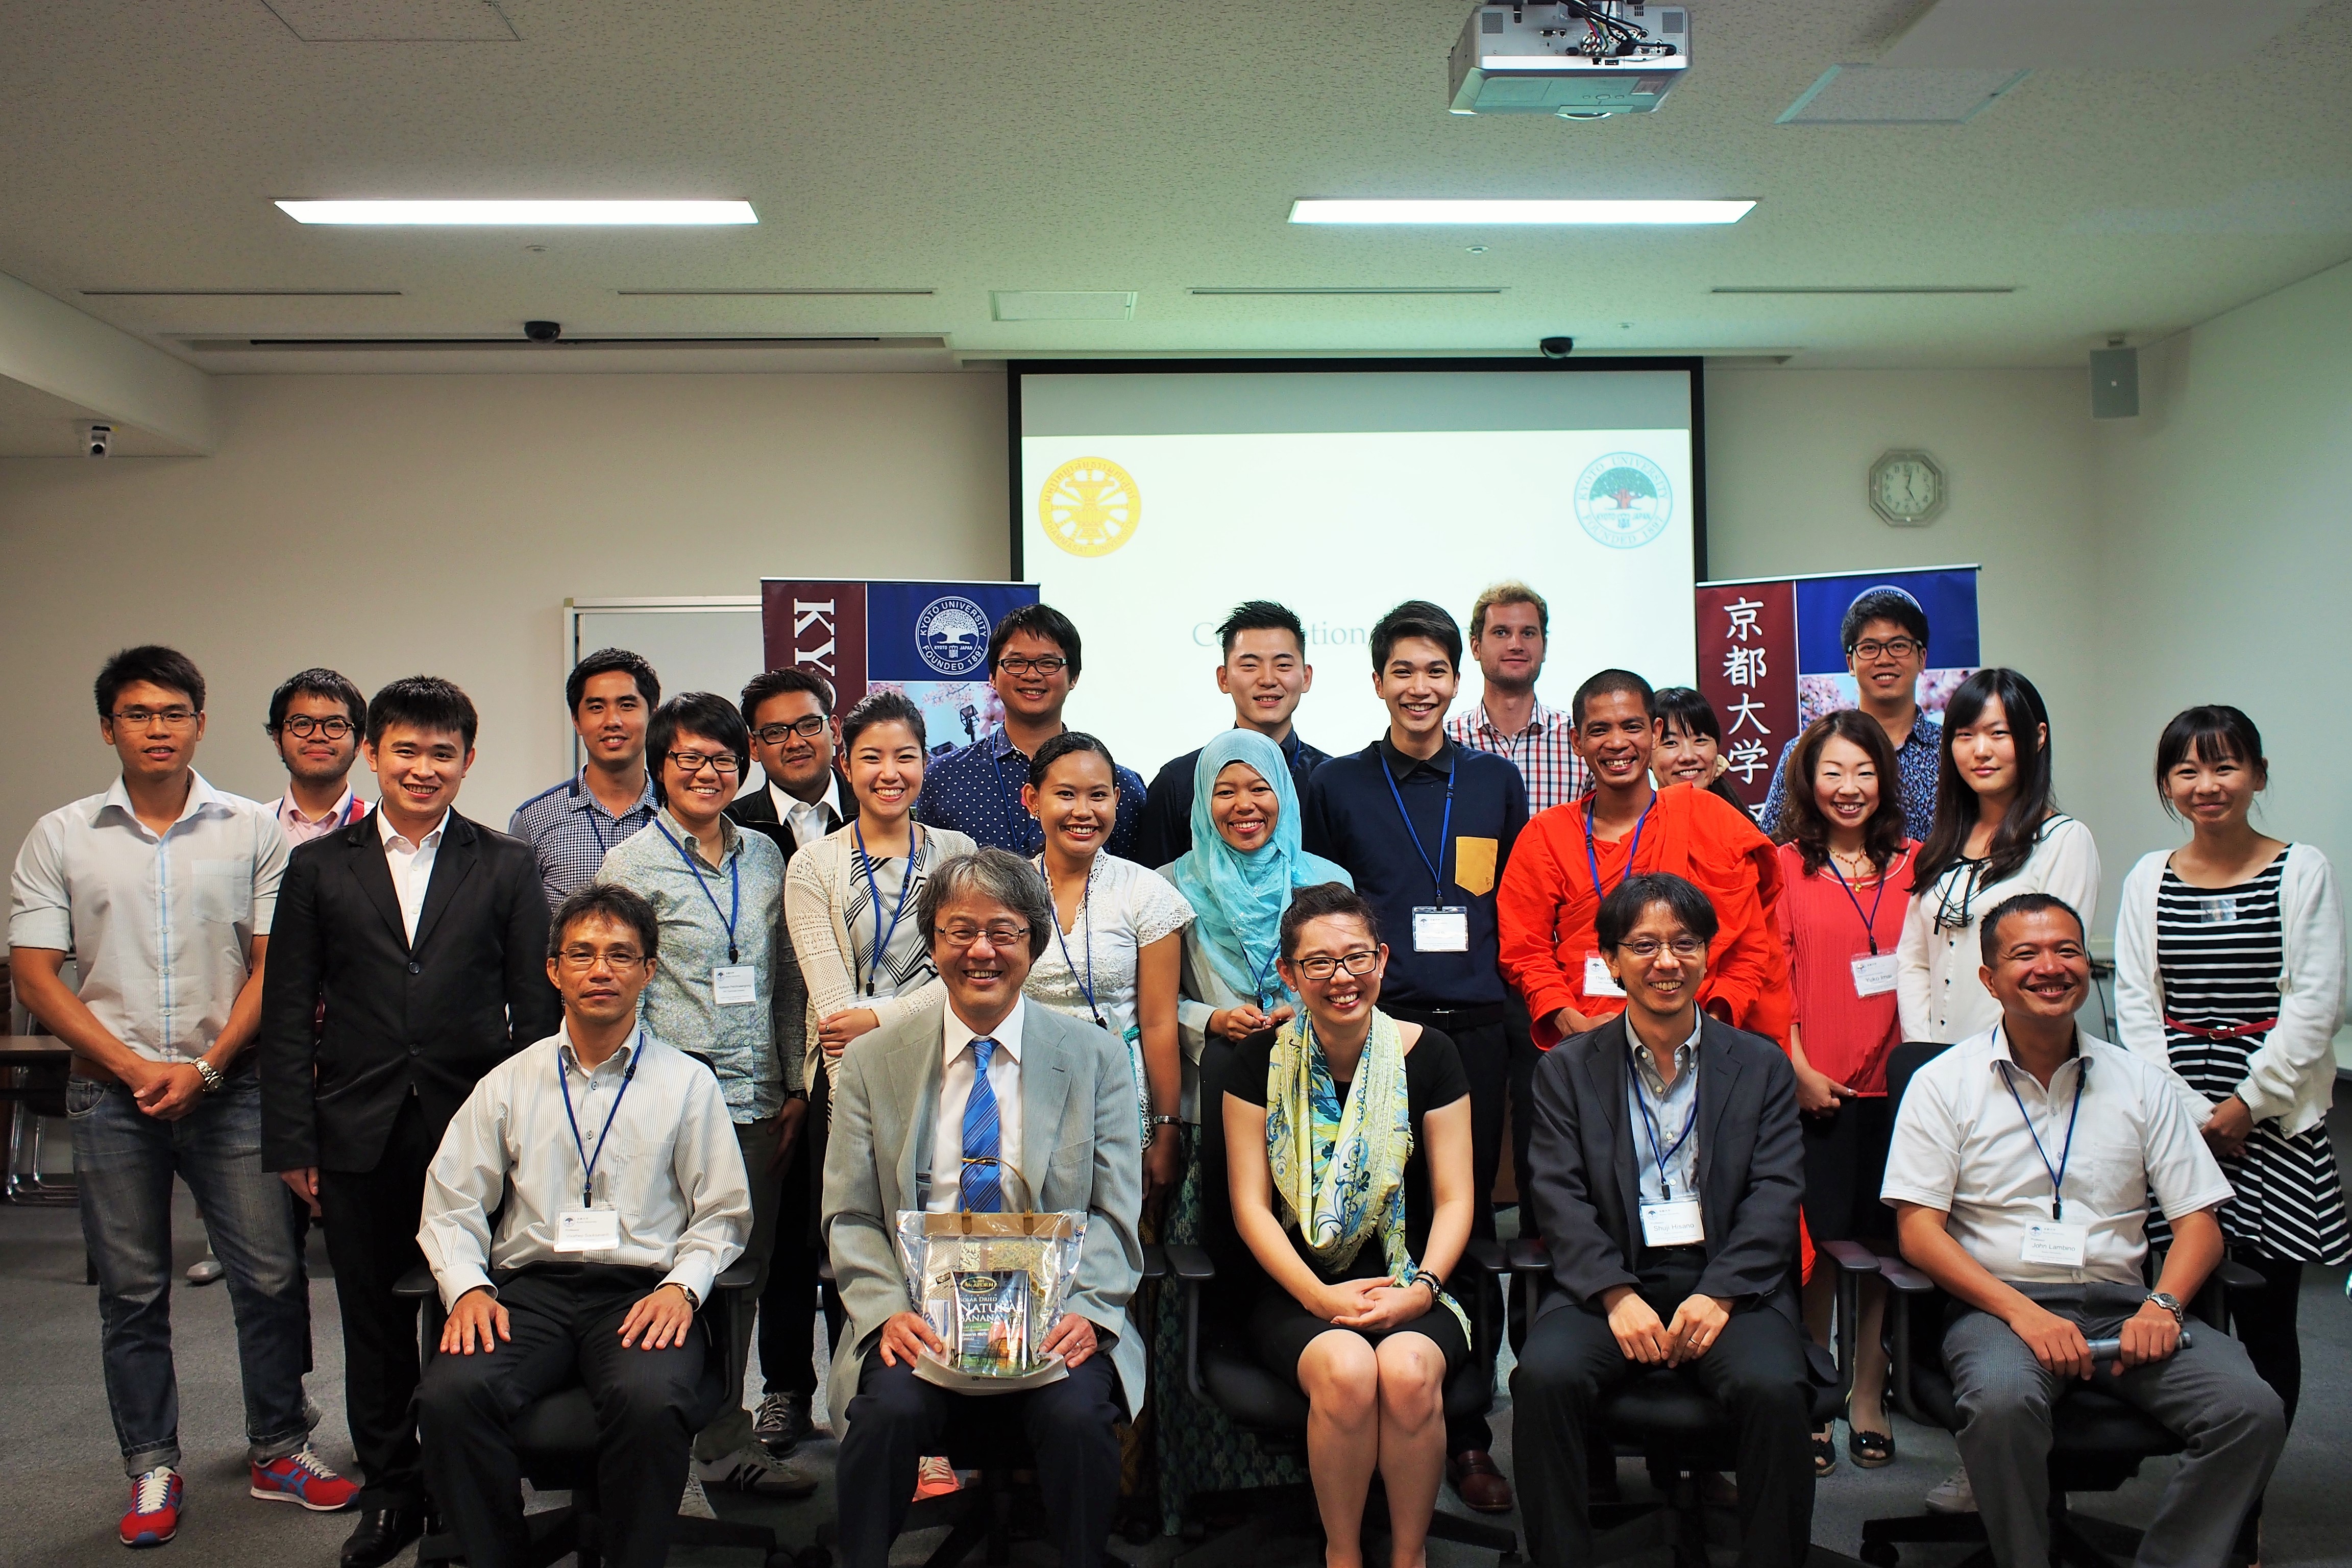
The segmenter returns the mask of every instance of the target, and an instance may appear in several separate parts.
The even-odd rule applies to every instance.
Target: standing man
[[[289,848],[360,820],[369,810],[369,803],[356,795],[346,782],[357,757],[365,721],[365,699],[353,683],[336,670],[312,667],[288,679],[272,695],[267,729],[289,775],[289,786],[274,810]]]
[[[1254,730],[1276,742],[1282,750],[1299,798],[1305,799],[1311,773],[1329,757],[1297,736],[1292,724],[1296,709],[1313,683],[1313,667],[1306,660],[1303,628],[1297,615],[1273,600],[1250,600],[1237,605],[1218,628],[1224,657],[1214,675],[1219,688],[1234,703],[1234,728]],[[1132,859],[1154,869],[1171,864],[1192,849],[1191,813],[1194,793],[1193,771],[1201,752],[1199,748],[1167,763],[1150,783],[1140,815]]]
[[[419,1536],[425,1499],[413,1407],[418,1381],[416,1305],[394,1294],[394,1282],[422,1260],[415,1241],[425,1172],[450,1118],[485,1072],[516,1050],[555,1031],[560,1008],[544,970],[549,910],[530,847],[457,815],[453,805],[476,752],[477,710],[464,692],[447,680],[420,676],[392,681],[370,701],[363,752],[379,783],[379,808],[369,817],[305,845],[291,857],[278,902],[276,949],[261,1002],[262,1163],[325,1219],[345,1339],[347,1417],[365,1479],[358,1525],[341,1551],[343,1568],[378,1568]]]
[[[741,829],[723,815],[750,763],[749,733],[736,706],[711,693],[689,691],[658,708],[647,732],[660,809],[652,826],[614,847],[596,879],[638,894],[652,907],[664,931],[663,961],[643,990],[643,1016],[654,1037],[705,1062],[718,1079],[747,1173],[752,1221],[742,1257],[755,1270],[754,1297],[762,1289],[776,1229],[780,1171],[794,1152],[806,1109],[798,1061],[780,1059],[777,1045],[787,1005],[801,1006],[778,982],[784,859],[768,838]],[[751,1425],[736,1389],[723,1412],[697,1437],[695,1477],[704,1484],[774,1497],[801,1497],[814,1491],[816,1482],[775,1467],[756,1450]],[[740,1321],[746,1350],[751,1325],[748,1313]]]
[[[981,846],[1000,847],[1034,858],[1044,847],[1043,829],[1021,804],[1029,759],[1044,742],[1066,731],[1063,710],[1079,678],[1082,659],[1079,632],[1063,613],[1042,604],[1019,607],[996,622],[987,649],[990,682],[1004,707],[1003,727],[928,767],[916,815],[927,826],[962,831]],[[1117,767],[1117,819],[1107,847],[1117,857],[1132,858],[1146,788],[1139,773],[1126,767]]]
[[[187,1182],[226,1274],[236,1331],[253,1497],[325,1510],[348,1506],[356,1489],[320,1464],[310,1449],[310,1414],[302,1386],[309,1316],[289,1214],[258,1158],[262,1107],[251,1042],[288,849],[268,807],[216,791],[192,768],[205,726],[205,679],[179,651],[148,645],[114,654],[95,682],[100,735],[117,753],[121,773],[108,790],[48,813],[32,829],[15,864],[9,939],[15,986],[28,1011],[74,1052],[68,1091],[84,1241],[98,1279],[105,1388],[131,1493],[118,1532],[125,1546],[160,1546],[175,1534],[184,1500],[170,1310],[172,1178]],[[68,954],[78,963],[75,989],[60,977]]]
[[[589,655],[576,665],[566,680],[567,707],[588,759],[578,775],[524,802],[510,816],[509,834],[531,847],[541,871],[546,902],[551,908],[593,879],[608,848],[650,824],[657,807],[645,757],[649,717],[660,700],[660,683],[653,667],[638,654],[610,647]]]
[[[1356,754],[1333,758],[1315,772],[1301,818],[1305,847],[1346,868],[1386,931],[1401,933],[1383,984],[1382,1005],[1392,1016],[1440,1029],[1454,1040],[1471,1084],[1475,1196],[1473,1237],[1494,1237],[1493,1194],[1508,1079],[1506,989],[1498,966],[1496,889],[1528,816],[1526,788],[1517,769],[1503,759],[1449,742],[1443,722],[1457,689],[1462,636],[1449,614],[1434,604],[1415,599],[1382,616],[1370,635],[1375,689],[1391,713],[1387,734]],[[1488,1453],[1492,1433],[1482,1412],[1447,1424],[1448,1476],[1464,1502],[1481,1511],[1504,1512],[1513,1505],[1509,1485]]]
[[[1842,624],[1842,644],[1858,690],[1860,708],[1879,722],[1895,749],[1907,838],[1925,840],[1934,816],[1941,732],[1939,722],[1925,715],[1916,700],[1918,680],[1927,665],[1929,626],[1916,598],[1897,587],[1883,586],[1864,591],[1848,608]],[[1788,768],[1798,738],[1793,736],[1781,749],[1759,819],[1768,834],[1780,835]]]

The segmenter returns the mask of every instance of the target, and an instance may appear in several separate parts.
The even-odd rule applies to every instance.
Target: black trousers
[[[766,1286],[758,1302],[758,1344],[765,1394],[812,1397],[816,1387],[814,1359],[814,1322],[818,1294],[817,1189],[821,1184],[822,1121],[824,1111],[819,1089],[803,1121],[800,1142],[782,1173]]]
[[[1809,1443],[1812,1385],[1801,1331],[1784,1317],[1767,1308],[1734,1311],[1716,1344],[1676,1372],[1726,1408],[1738,1429],[1738,1481],[1741,1568],[1798,1568],[1808,1555],[1815,1480]],[[1529,1331],[1513,1381],[1517,1493],[1533,1561],[1540,1568],[1584,1564],[1591,1556],[1586,1439],[1594,1414],[1605,1394],[1646,1369],[1622,1356],[1602,1312],[1567,1303],[1538,1317]],[[1664,1320],[1688,1296],[1693,1273],[1641,1291]]]
[[[1534,1043],[1531,1016],[1524,999],[1515,988],[1508,992],[1506,999],[1509,1097],[1513,1162],[1517,1191],[1519,1195],[1519,1235],[1531,1238],[1536,1235],[1530,1194],[1535,1182],[1530,1155],[1533,1121],[1533,1075],[1544,1054]]]
[[[436,1354],[424,1375],[420,1406],[431,1495],[473,1568],[503,1568],[524,1561],[530,1541],[520,1493],[520,1472],[509,1426],[533,1402],[576,1381],[584,1384],[595,1409],[597,1508],[604,1526],[603,1555],[614,1568],[658,1568],[667,1559],[694,1432],[724,1401],[723,1357],[710,1356],[700,1322],[681,1344],[657,1350],[621,1345],[618,1330],[631,1306],[661,1284],[661,1270],[569,1263],[528,1269],[497,1279],[499,1302],[509,1311],[511,1340],[487,1352]]]
[[[442,1130],[428,1125],[413,1091],[400,1110],[376,1166],[363,1173],[320,1168],[319,1182],[328,1254],[333,1270],[344,1340],[347,1420],[364,1483],[356,1503],[361,1510],[417,1507],[425,1500],[415,1410],[419,1374],[417,1302],[394,1297],[394,1283],[424,1261],[415,1242],[425,1173]]]
[[[957,1394],[916,1378],[908,1365],[885,1366],[878,1352],[868,1349],[856,1395],[849,1404],[836,1468],[840,1540],[844,1568],[885,1568],[911,1502],[920,1458],[940,1452],[952,1419],[961,1434],[975,1426],[1025,1434],[1044,1496],[1045,1528],[1057,1547],[1062,1568],[1097,1568],[1118,1507],[1121,1454],[1114,1425],[1122,1415],[1123,1401],[1116,1372],[1104,1348],[1060,1381],[1037,1389],[997,1395]]]

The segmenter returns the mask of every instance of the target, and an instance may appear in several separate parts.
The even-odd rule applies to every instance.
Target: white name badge
[[[756,968],[750,965],[715,966],[711,973],[716,1004],[722,1006],[749,1005],[756,1002]]]
[[[554,1250],[559,1253],[583,1253],[612,1250],[619,1246],[620,1240],[617,1211],[609,1209],[571,1208],[559,1211]]]
[[[1413,951],[1423,952],[1465,952],[1469,950],[1468,909],[1461,906],[1435,907],[1415,907],[1412,911]]]
[[[2027,1223],[2020,1251],[2022,1262],[2081,1268],[2085,1263],[2088,1226],[2050,1221]]]
[[[1611,974],[1604,959],[1598,953],[1588,953],[1585,959],[1582,989],[1586,996],[1624,996],[1624,991]]]
[[[1695,1245],[1704,1241],[1704,1227],[1700,1203],[1696,1198],[1678,1201],[1640,1205],[1640,1215],[1645,1245],[1655,1247]]]
[[[1856,955],[1850,960],[1855,993],[1858,997],[1870,997],[1895,991],[1897,982],[1897,958],[1895,953]]]

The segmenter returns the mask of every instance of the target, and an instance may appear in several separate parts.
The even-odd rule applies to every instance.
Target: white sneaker
[[[690,1470],[684,1488],[677,1512],[682,1517],[714,1521],[718,1517],[698,1476]]]
[[[1978,1508],[1965,1467],[1953,1471],[1925,1496],[1924,1505],[1928,1511],[1948,1515],[1978,1512]]]

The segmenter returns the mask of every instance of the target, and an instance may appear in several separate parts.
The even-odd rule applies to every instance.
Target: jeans
[[[283,1184],[260,1164],[260,1100],[257,1077],[246,1070],[175,1121],[159,1121],[139,1110],[128,1089],[78,1077],[69,1081],[68,1095],[86,1246],[98,1276],[103,1367],[110,1410],[127,1475],[180,1463],[178,1401],[170,1333],[172,1183],[175,1174],[189,1184],[225,1274],[236,1323],[250,1460],[258,1464],[303,1448],[315,1416],[307,1406],[301,1382],[308,1348],[307,1293]]]

